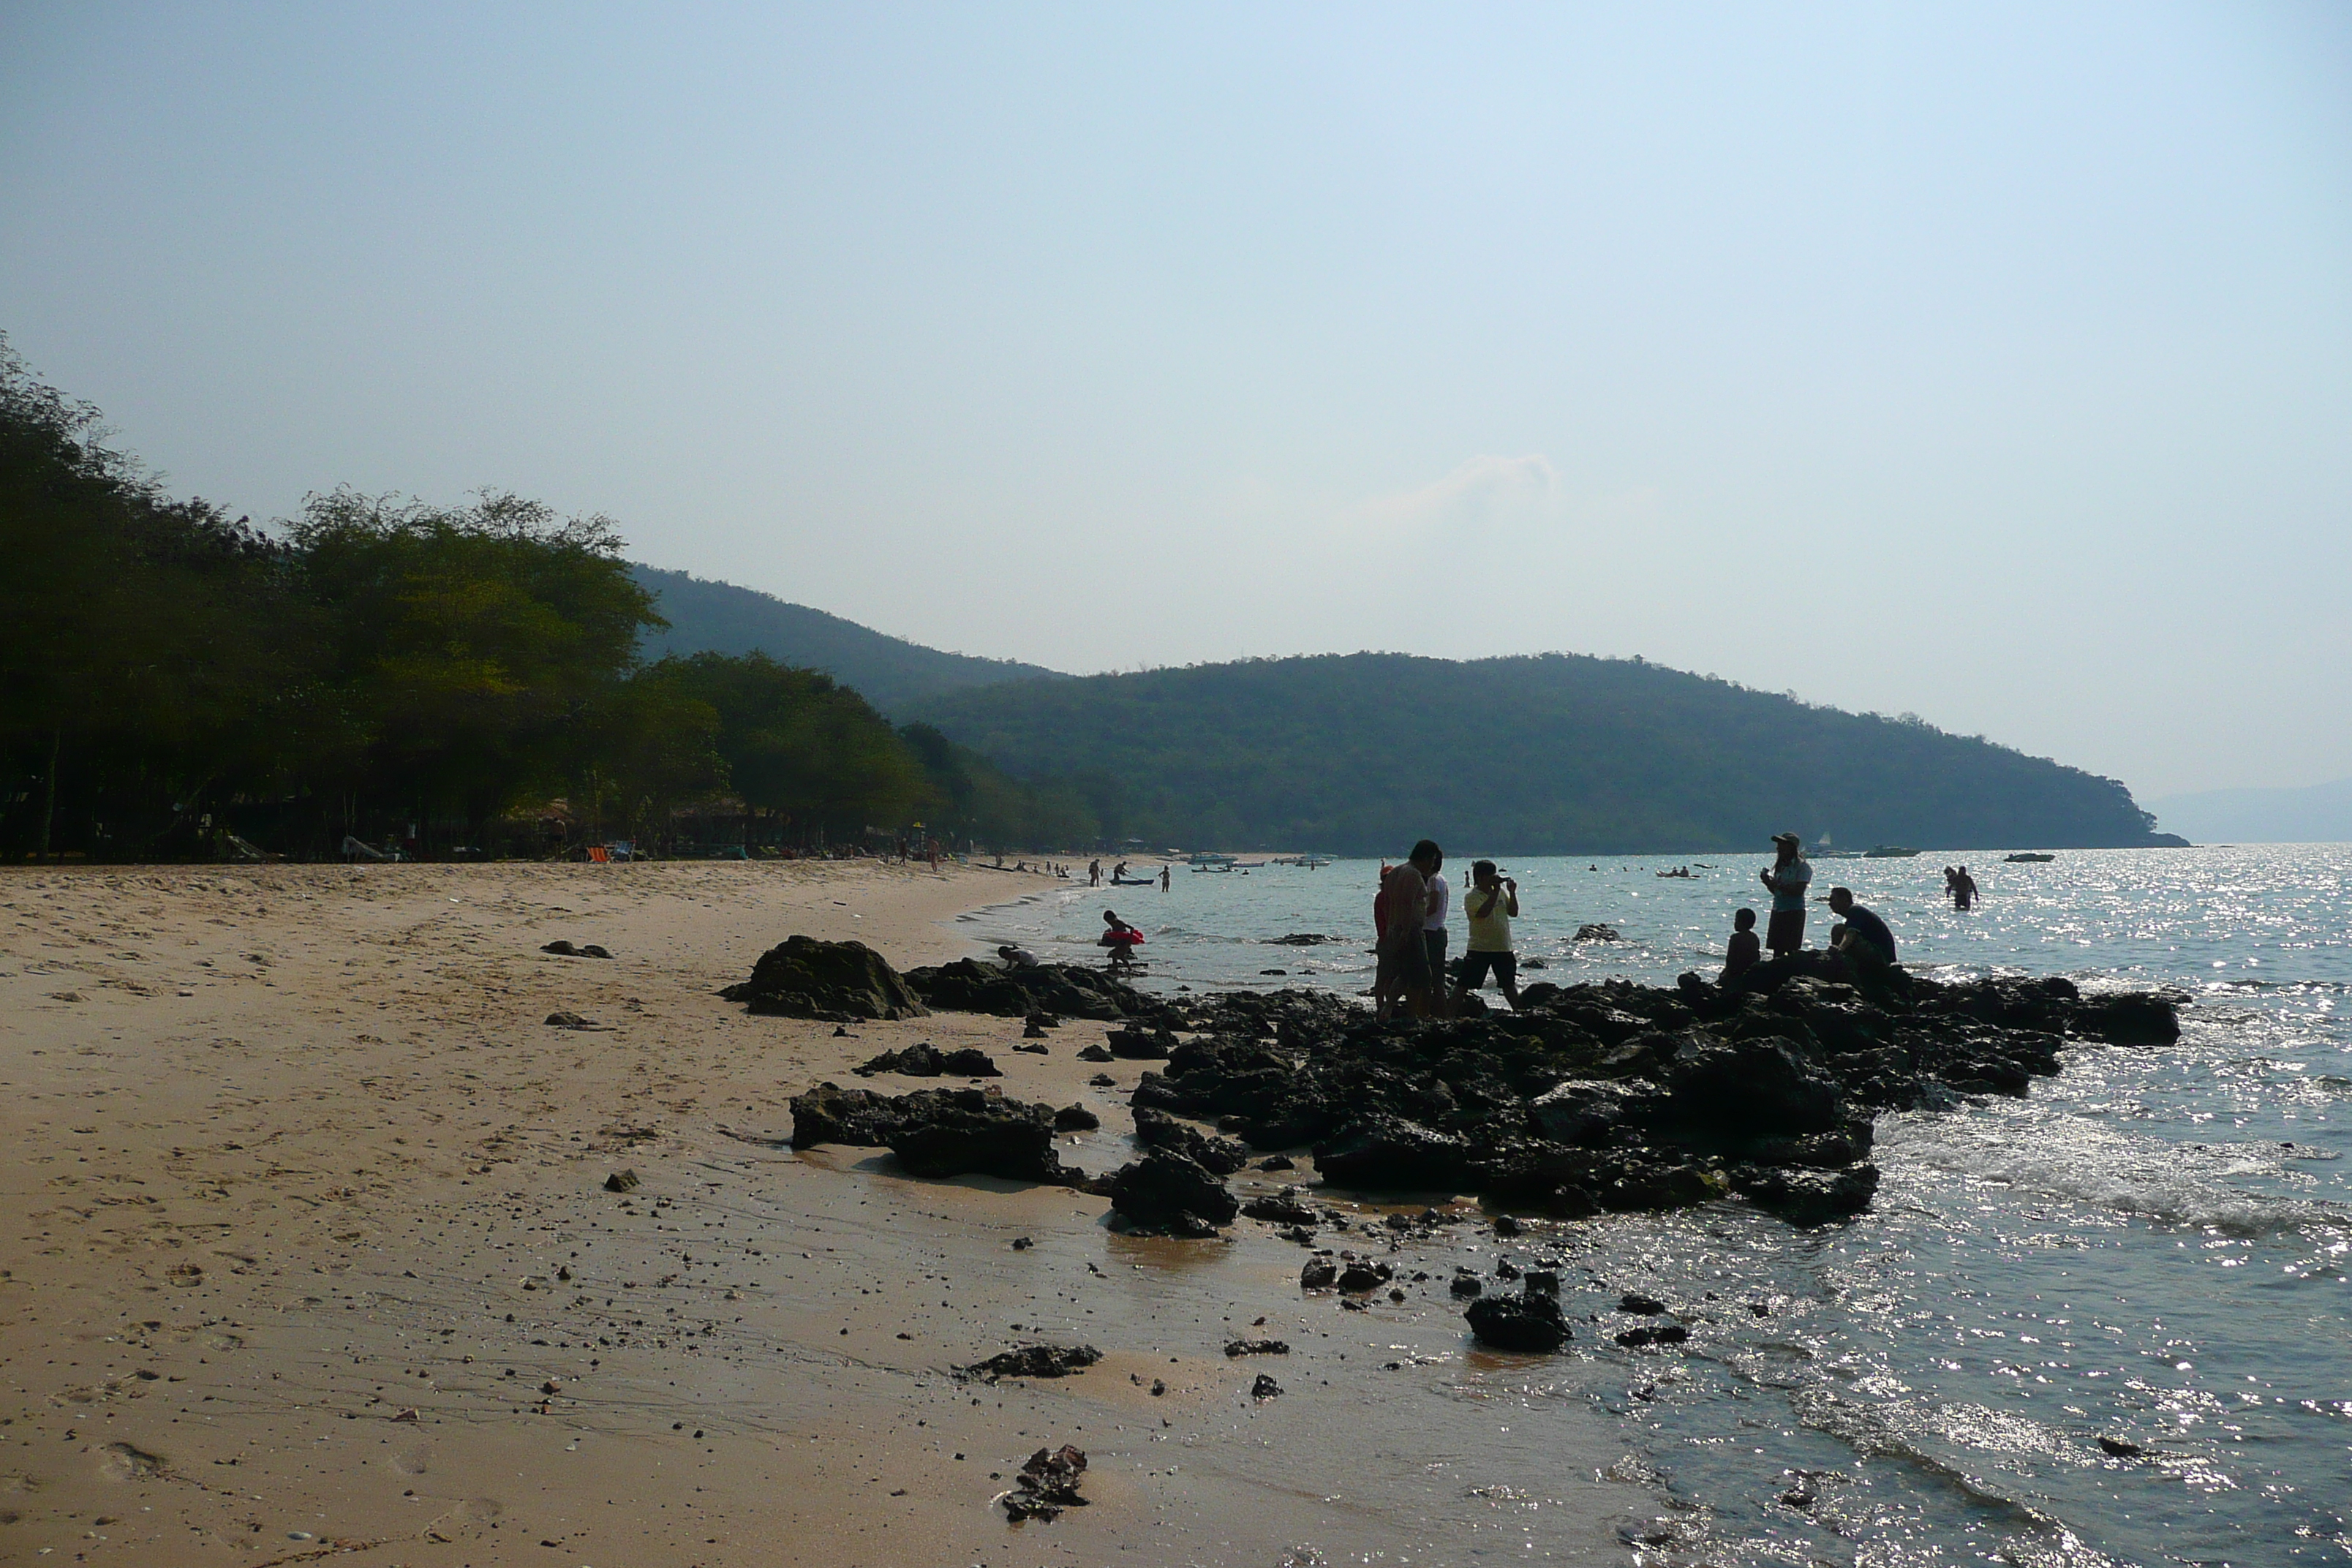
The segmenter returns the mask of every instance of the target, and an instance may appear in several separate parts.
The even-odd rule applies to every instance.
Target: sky
[[[454,503],[491,488],[618,520],[636,559],[763,589],[930,645],[1087,671],[1367,647],[1462,658],[1555,649],[1642,658],[1853,710],[1905,712],[2125,780],[2140,796],[2352,776],[2352,10],[2332,4],[1043,6],[148,5],[0,5],[0,329],[45,379],[89,402],[173,488],[268,520],[338,484]]]

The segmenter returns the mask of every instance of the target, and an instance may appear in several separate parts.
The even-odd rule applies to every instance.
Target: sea
[[[1578,1338],[1552,1373],[1498,1372],[1467,1354],[1441,1375],[1439,1395],[1508,1394],[1533,1421],[1565,1400],[1614,1433],[1626,1473],[1663,1503],[1622,1537],[1636,1561],[1743,1564],[2314,1564],[2352,1560],[2352,845],[2061,852],[2049,863],[2007,863],[1997,851],[1815,862],[1815,892],[1843,884],[1889,922],[1908,967],[1937,977],[2064,974],[2087,990],[2166,986],[2187,994],[2182,1040],[2162,1048],[2078,1045],[2022,1099],[1988,1098],[1880,1119],[1876,1155],[1884,1178],[1871,1212],[1834,1227],[1797,1229],[1738,1203],[1579,1222],[1564,1236]],[[1316,868],[1256,864],[1218,874],[1175,866],[1171,887],[1062,888],[967,918],[975,941],[1020,942],[1055,961],[1096,962],[1102,911],[1111,908],[1147,933],[1141,985],[1169,992],[1308,984],[1359,994],[1370,984],[1374,861],[1340,860]],[[1768,907],[1756,875],[1769,857],[1503,858],[1519,887],[1521,980],[1671,982],[1685,969],[1713,974],[1738,907]],[[1694,1322],[1689,1348],[1670,1354],[1621,1352],[1606,1333],[1615,1291],[1639,1285]],[[1511,1521],[1476,1556],[1540,1557],[1538,1521]],[[1958,913],[1943,896],[1945,865],[1962,862],[1983,889],[1977,908]],[[1456,952],[1470,858],[1450,859]],[[1612,927],[1618,941],[1578,941],[1591,924]]]

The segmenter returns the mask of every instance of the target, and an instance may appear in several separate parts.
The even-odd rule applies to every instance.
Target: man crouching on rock
[[[1843,923],[1832,931],[1832,949],[1841,955],[1857,976],[1876,977],[1882,975],[1896,963],[1895,941],[1883,919],[1871,910],[1858,903],[1849,888],[1833,887],[1827,900],[1831,910]]]
[[[1430,879],[1443,863],[1443,853],[1434,842],[1425,838],[1415,845],[1407,861],[1385,873],[1381,889],[1381,918],[1375,992],[1379,1019],[1386,1020],[1401,999],[1417,1019],[1431,1015],[1433,984],[1423,931],[1430,901]]]

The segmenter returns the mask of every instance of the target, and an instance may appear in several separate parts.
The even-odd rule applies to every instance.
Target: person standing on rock
[[[1451,1012],[1446,989],[1446,966],[1449,932],[1447,925],[1451,902],[1451,888],[1441,869],[1433,868],[1427,875],[1427,911],[1423,924],[1423,939],[1427,953],[1433,1001],[1440,1014]],[[1438,867],[1442,868],[1443,856],[1438,857]]]
[[[1444,858],[1436,843],[1424,838],[1416,845],[1406,862],[1383,872],[1381,893],[1381,920],[1375,993],[1379,1017],[1384,1022],[1401,1001],[1418,1018],[1430,1014],[1433,983],[1424,935],[1429,899],[1428,879],[1435,874]]]
[[[1465,907],[1468,931],[1462,973],[1449,1004],[1449,1012],[1458,1012],[1466,994],[1481,986],[1490,971],[1496,979],[1511,1009],[1517,1011],[1520,999],[1516,983],[1517,966],[1509,921],[1519,913],[1516,879],[1501,877],[1491,859],[1473,863],[1474,888],[1465,898]]]
[[[1810,864],[1801,855],[1800,837],[1790,832],[1773,836],[1777,859],[1774,867],[1759,872],[1759,879],[1774,897],[1765,945],[1776,957],[1789,956],[1803,949],[1807,895],[1812,873]]]

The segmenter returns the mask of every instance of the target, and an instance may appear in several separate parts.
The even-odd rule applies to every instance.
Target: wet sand
[[[789,1096],[878,1051],[925,1040],[991,1050],[1013,1097],[1092,1106],[1104,1129],[1070,1139],[1064,1158],[1096,1172],[1132,1157],[1125,1100],[1142,1068],[1076,1061],[1101,1026],[1066,1025],[1040,1057],[1013,1053],[1020,1022],[952,1015],[852,1028],[751,1016],[714,994],[786,934],[862,938],[903,967],[975,952],[956,912],[1067,884],[988,869],[745,864],[184,868],[0,872],[0,1100],[9,1230],[0,1270],[0,1561],[591,1564],[1465,1562],[1622,1558],[1616,1528],[1654,1500],[1608,1472],[1618,1455],[1583,1368],[1467,1351],[1446,1275],[1503,1245],[1468,1225],[1391,1253],[1407,1297],[1356,1312],[1297,1287],[1301,1248],[1245,1220],[1227,1244],[1137,1240],[1107,1228],[1105,1199],[989,1180],[911,1181],[880,1151],[785,1149]],[[1017,1527],[993,1504],[1034,1448],[1067,1442],[1088,1452],[1087,1507]],[[1097,1344],[1103,1363],[1061,1381],[963,1384],[951,1369],[1035,1339]],[[1220,1347],[1240,1333],[1286,1338],[1293,1354],[1228,1360]],[[553,938],[608,946],[612,961],[541,954]],[[592,1030],[547,1027],[557,1008],[585,1016]],[[627,1195],[603,1188],[623,1168],[641,1178]],[[1286,1393],[1251,1398],[1260,1371]]]

